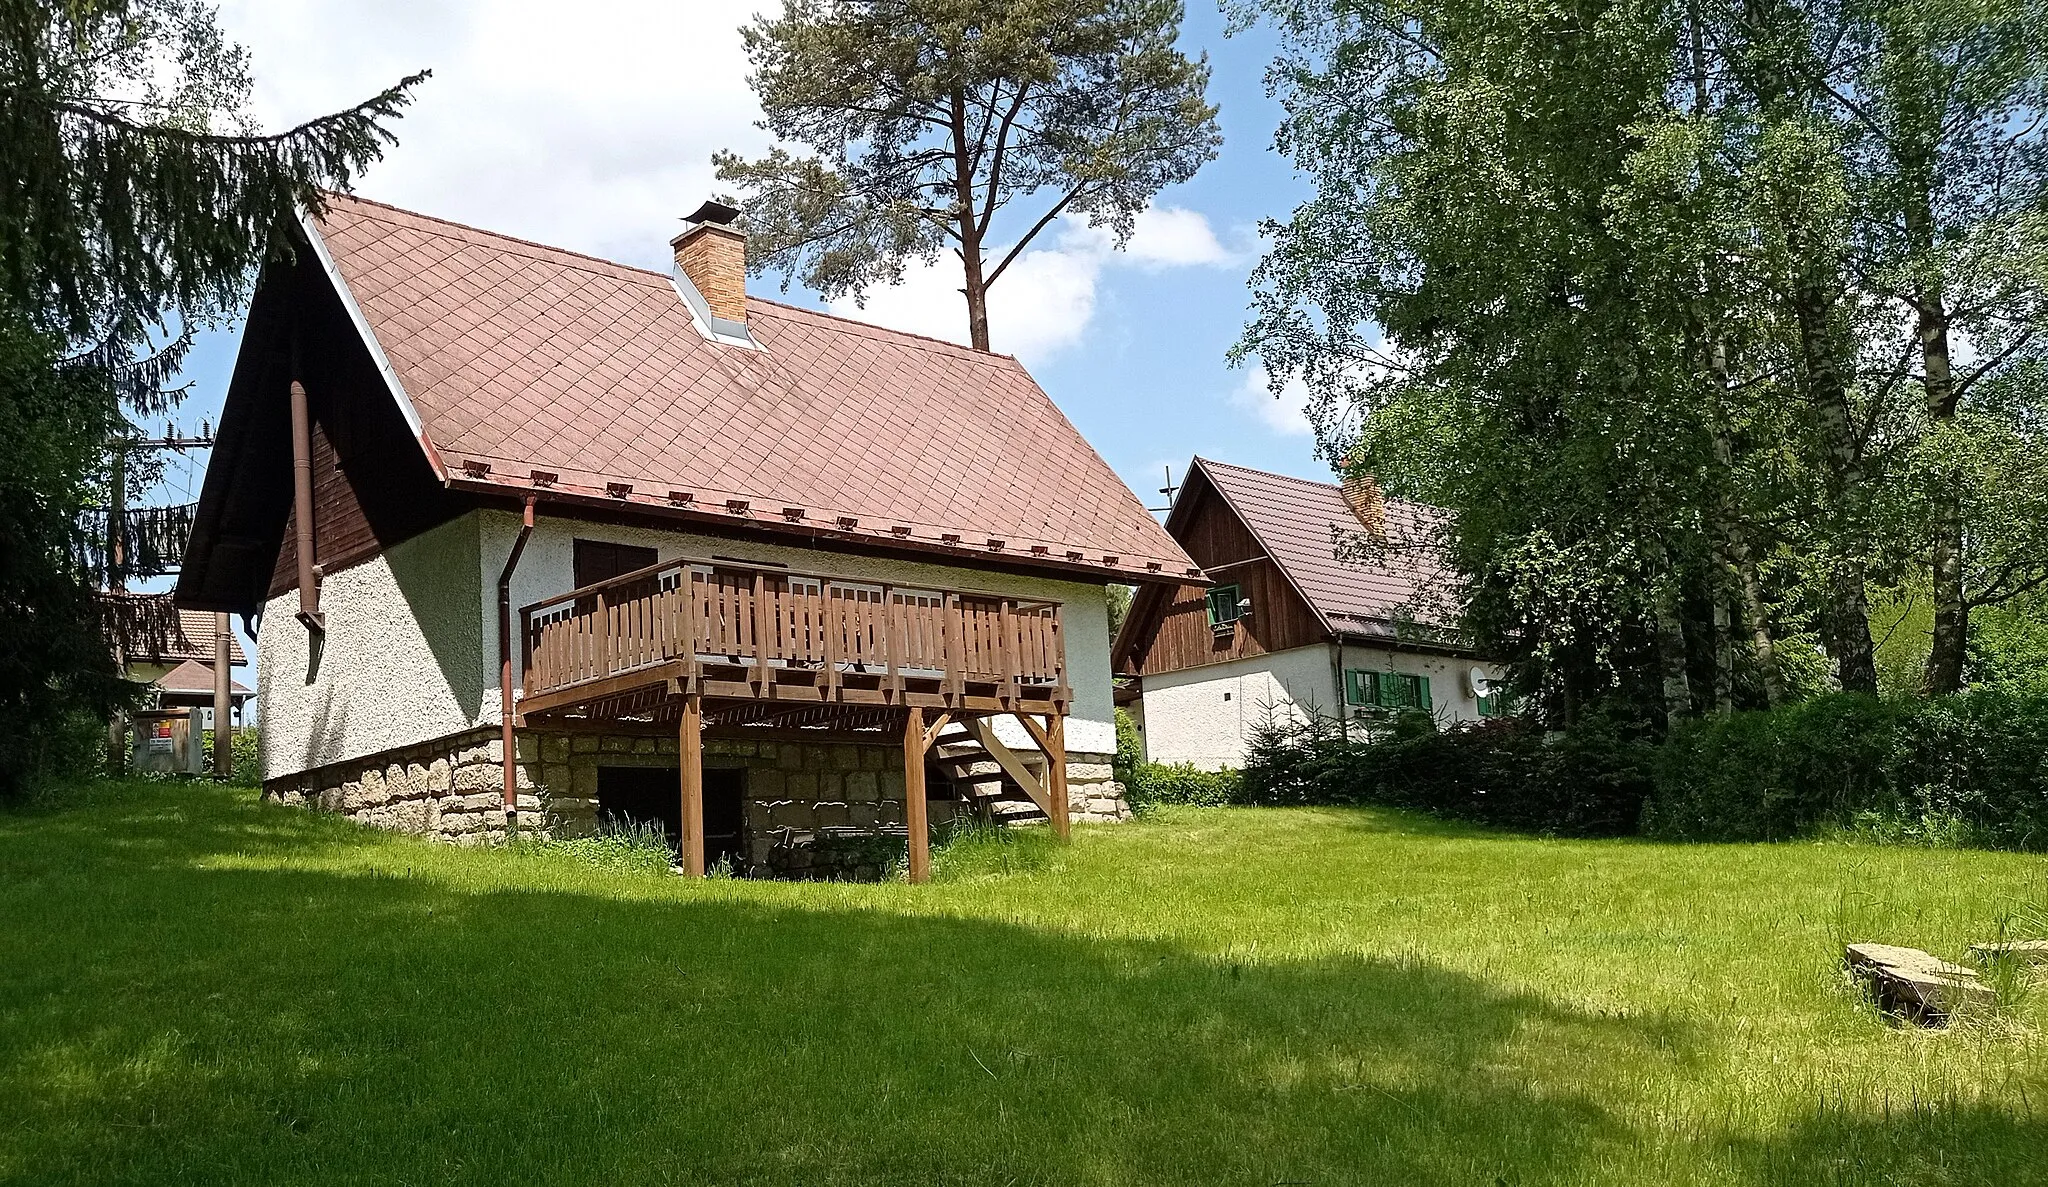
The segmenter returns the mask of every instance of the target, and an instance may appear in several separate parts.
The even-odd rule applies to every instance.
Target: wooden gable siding
[[[324,282],[300,297],[311,305],[303,368],[312,422],[311,431],[315,561],[329,575],[362,562],[475,506],[475,499],[445,489],[428,466],[420,446],[345,311]],[[281,492],[285,505],[280,543],[266,596],[275,597],[297,588],[296,515],[288,484]],[[288,474],[292,461],[287,433],[281,463]]]
[[[323,572],[332,573],[375,555],[380,546],[348,474],[339,466],[333,444],[324,427],[316,422],[312,427],[314,555]],[[296,510],[287,510],[282,542],[267,593],[273,598],[297,588],[297,551]]]
[[[1235,514],[1215,491],[1205,486],[1192,496],[1197,500],[1175,538],[1210,575],[1214,585],[1235,584],[1252,603],[1252,614],[1226,633],[1213,631],[1208,621],[1207,594],[1212,586],[1192,584],[1141,595],[1146,622],[1121,671],[1141,675],[1176,671],[1206,664],[1251,657],[1324,641],[1325,636],[1319,620]]]

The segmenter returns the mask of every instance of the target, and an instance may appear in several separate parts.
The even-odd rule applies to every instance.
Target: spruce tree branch
[[[54,113],[72,115],[97,125],[137,137],[195,146],[255,148],[276,148],[341,125],[381,115],[391,115],[410,101],[409,89],[432,76],[430,71],[419,71],[355,107],[311,119],[281,133],[233,135],[192,131],[168,126],[137,123],[88,104],[68,100],[45,104],[14,86],[0,86],[0,94],[14,100],[44,106]],[[379,134],[389,138],[390,134],[379,129]]]

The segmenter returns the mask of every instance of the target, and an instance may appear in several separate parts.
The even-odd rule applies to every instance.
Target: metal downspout
[[[524,501],[523,522],[501,572],[497,586],[500,661],[501,725],[503,798],[508,839],[517,832],[517,777],[512,655],[512,636],[510,582],[535,524],[535,498],[530,496]]]
[[[314,547],[311,443],[311,425],[306,391],[302,383],[295,379],[288,385],[294,472],[294,506],[299,594],[298,618],[310,631],[324,631],[324,615],[320,609],[319,577],[313,553]]]

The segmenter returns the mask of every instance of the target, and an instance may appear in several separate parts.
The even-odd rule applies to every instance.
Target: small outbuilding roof
[[[183,695],[212,694],[214,690],[214,672],[210,665],[193,660],[188,660],[180,664],[153,683],[163,691]],[[241,699],[254,695],[252,690],[231,679],[230,690],[232,698]]]

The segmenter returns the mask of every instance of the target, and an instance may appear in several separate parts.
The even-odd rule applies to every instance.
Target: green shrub
[[[1140,763],[1124,777],[1126,801],[1135,809],[1165,804],[1213,807],[1242,802],[1242,782],[1238,771],[1233,770],[1207,771],[1188,763],[1160,764]]]
[[[1886,700],[1855,694],[1830,694],[1782,707],[1691,723],[1668,739],[1658,765],[1655,791],[1644,812],[1644,832],[1657,837],[1693,840],[1778,840],[1837,830],[1879,840],[2034,849],[2048,848],[2048,696],[1988,689],[1934,700]]]
[[[1652,747],[1639,733],[1604,717],[1591,717],[1569,732],[1550,734],[1526,720],[1508,718],[1455,724],[1441,731],[1398,721],[1383,735],[1351,739],[1340,723],[1324,718],[1264,723],[1253,732],[1244,775],[1245,801],[1257,804],[1376,804],[1420,810],[1441,816],[1533,831],[1583,836],[1624,834],[1633,830],[1651,785]]]

